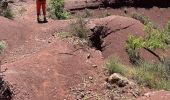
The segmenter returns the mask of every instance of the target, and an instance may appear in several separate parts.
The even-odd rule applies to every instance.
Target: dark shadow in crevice
[[[149,9],[155,7],[162,8],[166,8],[170,7],[170,0],[103,0],[103,6],[106,7],[118,8],[127,7],[143,8]]]

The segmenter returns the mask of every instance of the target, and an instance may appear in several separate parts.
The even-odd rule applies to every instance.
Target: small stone
[[[48,43],[51,43],[51,41],[48,41]]]
[[[93,80],[93,77],[90,76],[89,79],[92,80]]]
[[[89,53],[87,56],[87,59],[91,59],[89,58],[91,57]]]
[[[98,66],[96,65],[92,65],[93,68],[96,68]]]

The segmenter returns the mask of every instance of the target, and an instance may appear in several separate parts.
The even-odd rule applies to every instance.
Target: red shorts
[[[41,13],[41,8],[42,6],[43,15],[46,15],[46,1],[41,1],[37,0],[36,2],[37,10],[37,15],[40,15]]]

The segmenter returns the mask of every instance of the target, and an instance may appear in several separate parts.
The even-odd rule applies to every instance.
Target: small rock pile
[[[106,85],[107,90],[105,91],[111,99],[112,100],[123,100],[121,99],[125,100],[129,99],[132,100],[141,95],[141,92],[139,88],[134,82],[129,80],[125,77],[117,73],[115,73],[111,75],[106,79],[105,87]]]

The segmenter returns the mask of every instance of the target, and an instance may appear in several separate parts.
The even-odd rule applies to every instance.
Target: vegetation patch
[[[145,31],[147,34],[145,37],[131,36],[130,35],[127,41],[126,48],[127,52],[129,55],[130,61],[134,64],[138,64],[140,61],[141,60],[139,54],[139,49],[143,48],[151,53],[155,56],[161,61],[162,61],[162,58],[160,57],[155,53],[153,52],[157,49],[160,49],[165,50],[168,46],[168,41],[170,40],[170,36],[167,31],[163,30],[156,29],[151,25],[153,24],[147,23],[149,24],[145,25]]]
[[[71,25],[71,28],[74,36],[79,37],[81,39],[87,39],[88,37],[88,33],[89,31],[86,25],[87,23],[87,21],[83,18],[79,17],[76,21],[77,22],[73,22]]]
[[[85,12],[83,16],[85,18],[92,17],[93,16],[93,12],[86,8],[85,11]]]
[[[3,75],[4,77],[3,73],[6,71],[2,71],[1,68],[1,60],[0,62],[0,100],[12,100],[14,94],[12,90],[11,91],[11,87],[8,82],[5,81]],[[6,47],[6,43],[4,41],[0,41],[0,53],[2,53],[2,52]]]
[[[6,47],[6,43],[4,41],[0,41],[0,55],[1,53]]]
[[[119,73],[123,75],[127,75],[128,70],[127,66],[126,68],[123,64],[121,64],[117,58],[112,57],[112,59],[111,57],[106,65],[108,70],[110,74],[117,73]]]
[[[14,18],[14,15],[12,11],[8,5],[8,2],[6,1],[0,0],[0,16],[3,16],[7,18],[12,19]]]
[[[69,13],[68,12],[64,10],[64,0],[50,0],[49,4],[50,6],[49,10],[50,8],[50,17],[52,17],[54,19],[68,19],[69,17]]]
[[[152,64],[147,62],[140,62],[140,64],[139,65],[131,66],[133,67],[126,66],[122,64],[116,60],[114,59],[116,58],[111,58],[108,63],[107,65],[107,69],[112,73],[109,74],[115,73],[119,73],[125,76],[126,77],[133,79],[139,84],[145,86],[150,87],[148,88],[162,89],[169,90],[170,88],[170,75],[169,70],[170,72],[170,66],[160,63],[156,63]]]
[[[131,17],[135,19],[140,21],[141,23],[145,25],[150,24],[153,28],[157,28],[157,26],[147,17],[139,13],[135,12],[134,11],[131,15]]]
[[[129,56],[129,58],[131,62],[131,63],[136,64],[138,64],[139,63],[141,59],[139,55],[139,48],[140,50],[143,46],[144,44],[143,40],[144,41],[142,37],[139,37],[130,35],[127,41],[126,49]]]

